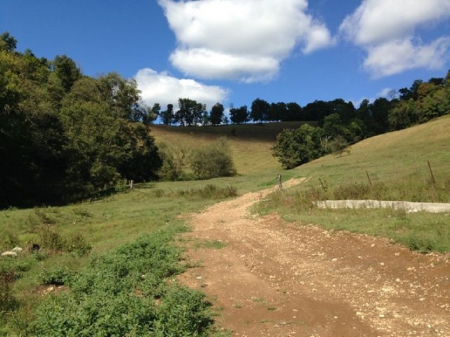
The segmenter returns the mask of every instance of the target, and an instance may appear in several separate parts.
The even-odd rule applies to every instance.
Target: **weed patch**
[[[177,191],[177,195],[183,197],[194,197],[202,199],[221,199],[233,197],[237,197],[237,189],[232,186],[228,186],[222,188],[212,184],[209,184],[202,188],[194,188],[182,190]]]
[[[196,249],[202,248],[217,249],[221,249],[227,246],[226,245],[226,244],[221,241],[217,240],[205,240],[201,242],[198,242],[194,245]]]
[[[63,283],[69,286],[70,292],[47,298],[38,308],[36,319],[30,327],[35,335],[69,336],[91,336],[95,335],[114,336],[205,336],[213,322],[211,313],[209,309],[211,305],[202,293],[181,286],[168,279],[184,270],[179,262],[181,258],[181,248],[170,243],[178,232],[183,231],[183,226],[158,231],[140,238],[119,248],[114,252],[97,258],[93,258],[89,267],[81,273],[72,276],[61,269],[56,269],[46,275],[46,283],[52,284]]]

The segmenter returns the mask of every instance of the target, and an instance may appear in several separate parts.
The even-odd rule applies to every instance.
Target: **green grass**
[[[317,209],[312,206],[314,201],[330,199],[367,199],[436,202],[450,202],[450,182],[448,145],[450,141],[450,116],[445,116],[434,121],[405,130],[386,134],[368,139],[352,146],[350,154],[342,156],[329,155],[292,170],[300,176],[304,176],[309,178],[306,182],[283,193],[274,193],[256,208],[261,213],[279,212],[287,220],[307,224],[317,224],[328,229],[346,230],[378,236],[388,237],[413,249],[425,252],[430,251],[450,252],[450,227],[447,214],[415,213],[408,214],[402,211],[361,209],[357,210],[329,210]]]
[[[172,183],[139,185],[133,190],[127,193],[114,195],[106,199],[62,207],[54,207],[18,210],[12,209],[0,212],[0,251],[11,249],[15,246],[30,247],[32,243],[38,243],[42,248],[37,254],[25,251],[16,259],[0,259],[0,277],[10,270],[14,273],[14,282],[0,282],[0,294],[7,288],[9,301],[3,303],[0,297],[0,319],[8,333],[24,331],[30,327],[31,322],[36,316],[35,310],[43,300],[43,290],[52,285],[62,285],[73,275],[79,273],[89,267],[91,259],[102,259],[121,247],[134,242],[144,235],[149,235],[162,228],[178,228],[183,221],[180,216],[192,212],[199,211],[206,206],[214,203],[220,198],[229,197],[230,186],[226,183],[217,186],[208,181],[192,185]],[[74,243],[69,239],[81,235],[91,248],[88,255],[84,255],[70,249]],[[43,227],[50,235],[46,235],[44,242],[40,232]]]
[[[210,249],[221,249],[226,247],[226,243],[223,242],[219,240],[202,240],[204,241],[196,242],[193,246],[197,249],[203,248]]]

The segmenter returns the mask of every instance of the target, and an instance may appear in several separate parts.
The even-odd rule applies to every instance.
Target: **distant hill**
[[[222,137],[227,137],[232,151],[235,164],[239,174],[245,174],[256,173],[260,171],[272,170],[282,168],[275,157],[272,156],[270,148],[275,144],[277,134],[286,129],[295,129],[301,126],[305,122],[283,122],[279,123],[250,124],[238,125],[216,126],[192,127],[179,127],[160,125],[154,125],[150,128],[157,142],[176,143],[182,144],[193,147],[201,145]]]
[[[333,184],[349,182],[366,182],[368,173],[372,182],[385,181],[392,179],[401,179],[415,175],[421,179],[426,179],[430,178],[428,163],[429,160],[436,180],[450,184],[450,114],[429,122],[400,131],[391,132],[364,140],[351,146],[350,154],[344,153],[341,157],[334,154],[325,156],[295,169],[301,176],[312,177],[311,183],[317,184],[319,178]],[[294,129],[300,126],[302,122],[285,122],[278,123],[234,125],[213,127],[171,127],[159,125],[152,126],[152,132],[157,142],[179,143],[191,146],[195,146],[225,136],[229,141],[238,173],[243,174],[253,174],[270,170],[281,170],[281,166],[271,154],[270,148],[274,145],[278,133],[285,129]]]

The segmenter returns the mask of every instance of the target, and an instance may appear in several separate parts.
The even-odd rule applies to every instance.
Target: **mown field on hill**
[[[247,124],[243,125],[212,126],[200,127],[172,127],[161,125],[156,125],[152,127],[152,132],[157,142],[166,142],[172,144],[182,144],[186,146],[194,148],[225,136],[231,148],[235,165],[239,175],[256,174],[279,170],[280,166],[276,159],[271,154],[270,148],[275,144],[277,134],[286,129],[295,129],[301,126],[305,122],[283,122],[281,123]]]
[[[148,329],[165,329],[176,335],[183,335],[182,331],[204,335],[221,335],[211,327],[212,315],[204,298],[181,287],[172,287],[174,276],[189,267],[176,243],[177,233],[188,229],[183,226],[185,215],[227,198],[276,185],[276,175],[281,172],[284,181],[294,177],[307,177],[307,182],[294,188],[272,194],[253,211],[262,213],[279,212],[287,221],[295,221],[299,226],[314,223],[329,229],[346,230],[387,237],[420,251],[450,251],[450,228],[447,214],[409,214],[401,211],[385,210],[319,210],[311,205],[316,199],[370,198],[442,202],[450,202],[450,157],[448,152],[450,120],[448,116],[416,127],[371,138],[354,145],[342,155],[329,155],[290,171],[283,171],[270,151],[279,130],[300,126],[292,123],[211,127],[173,128],[155,125],[152,130],[157,142],[173,142],[195,147],[225,135],[230,145],[238,176],[201,181],[148,183],[106,198],[63,207],[44,207],[32,209],[8,209],[0,212],[0,251],[6,251],[17,245],[26,249],[16,258],[0,260],[1,316],[0,335],[26,335],[39,330],[41,335],[49,335],[49,331],[61,331],[52,335],[75,335],[80,332],[76,327],[90,326],[95,322],[104,322],[95,328],[123,334],[118,326],[122,323],[134,327],[136,333]],[[191,315],[180,323],[160,306],[160,302],[169,303],[179,309],[188,307]],[[160,256],[159,261],[171,260],[162,266],[136,262],[144,253]],[[114,316],[116,308],[130,297],[131,288],[133,301],[128,308],[130,314]],[[117,326],[109,326],[101,317],[116,317]],[[147,251],[155,239],[164,250]],[[151,318],[139,312],[139,307],[148,308]],[[27,250],[34,243],[41,245],[38,252]],[[110,278],[96,278],[99,273],[110,274]],[[83,335],[93,335],[96,331],[87,329]],[[115,280],[121,285],[116,287],[106,280]],[[93,289],[85,286],[89,282],[96,285]],[[93,306],[96,301],[103,304],[101,308]],[[142,326],[144,321],[151,322],[150,326]],[[118,297],[111,296],[110,290],[115,291]],[[151,274],[151,270],[159,270],[158,274]],[[75,311],[78,316],[66,314]],[[50,306],[59,310],[49,311]]]

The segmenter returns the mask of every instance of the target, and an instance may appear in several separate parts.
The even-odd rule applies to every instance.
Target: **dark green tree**
[[[231,123],[236,124],[241,124],[245,123],[249,121],[249,115],[248,110],[246,105],[245,105],[238,108],[231,108],[230,111],[230,117]]]
[[[73,84],[82,77],[81,71],[74,61],[70,58],[65,55],[60,56],[56,56],[53,62],[54,73],[55,73],[66,93],[69,92]]]
[[[294,102],[291,102],[287,104],[287,108],[286,115],[281,119],[284,121],[301,121],[306,120],[304,114],[303,116],[303,111],[302,107],[298,104]]]
[[[270,104],[264,100],[257,98],[252,102],[250,116],[252,120],[256,123],[260,123],[268,120],[269,112],[270,108]]]
[[[326,136],[332,138],[336,138],[337,136],[341,136],[344,138],[348,138],[348,131],[345,126],[343,122],[339,113],[334,113],[324,117],[324,120],[323,129]]]
[[[62,119],[69,142],[67,150],[70,154],[70,163],[68,173],[72,194],[84,196],[94,193],[111,186],[119,179],[132,179],[137,182],[150,180],[156,177],[156,172],[162,164],[148,127],[136,118],[136,112],[131,108],[138,102],[139,98],[134,82],[130,82],[120,78],[115,74],[109,74],[98,79],[85,77],[76,82],[71,91],[63,100]]]
[[[285,119],[287,114],[287,108],[286,104],[282,102],[277,102],[279,103],[274,103],[270,104],[270,106],[268,114],[268,121],[280,121]]]
[[[321,124],[322,126],[324,117],[333,113],[334,111],[332,104],[328,102],[323,101],[319,100],[317,100],[313,102],[308,104],[303,108],[303,112],[305,117],[305,120],[312,121],[318,121],[320,126]]]
[[[61,194],[66,162],[66,156],[63,150],[65,139],[64,133],[55,108],[51,101],[50,88],[48,82],[50,70],[46,61],[35,57],[32,52],[28,50],[23,54],[0,50],[0,57],[0,121],[0,157],[8,159],[3,161],[0,170],[0,206],[29,206],[37,203],[48,203],[61,199]]]
[[[224,108],[222,104],[218,103],[217,103],[211,108],[210,117],[210,123],[213,125],[217,125],[221,124],[223,116],[224,116]]]
[[[318,127],[314,127],[308,124],[304,124],[299,128],[295,130],[285,130],[278,135],[277,138],[276,143],[272,149],[272,153],[278,160],[284,169],[291,169],[315,159],[321,157],[325,152],[321,142],[324,137],[324,134],[322,129]]]
[[[182,126],[189,126],[198,125],[202,123],[203,113],[206,109],[204,105],[193,100],[186,98],[179,98],[179,109],[175,115],[175,121]]]
[[[17,44],[17,40],[7,32],[5,32],[0,35],[0,51],[4,51],[8,53],[11,53],[15,51],[16,49]]]
[[[173,108],[173,104],[168,104],[166,110],[161,112],[160,116],[164,125],[171,125],[174,120],[175,117]]]

